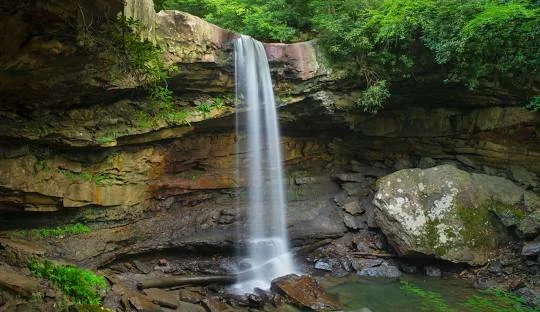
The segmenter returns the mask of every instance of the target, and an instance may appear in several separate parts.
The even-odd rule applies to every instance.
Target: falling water
[[[286,224],[286,203],[282,172],[282,162],[279,127],[276,108],[268,62],[264,46],[259,42],[247,36],[242,36],[235,41],[236,98],[237,112],[237,138],[241,138],[237,144],[243,146],[247,152],[247,160],[245,165],[237,162],[238,170],[245,170],[248,184],[247,188],[249,235],[247,239],[247,245],[250,268],[243,273],[239,283],[234,287],[238,290],[250,292],[256,287],[268,290],[272,279],[295,272],[295,268],[289,248]]]

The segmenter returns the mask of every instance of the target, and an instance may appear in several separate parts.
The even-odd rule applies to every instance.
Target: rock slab
[[[285,295],[291,303],[301,308],[307,308],[316,311],[333,311],[340,310],[341,308],[340,304],[328,296],[321,288],[316,280],[309,276],[305,275],[300,276],[293,274],[291,274],[286,276],[278,278],[272,281],[271,288],[274,291]]]

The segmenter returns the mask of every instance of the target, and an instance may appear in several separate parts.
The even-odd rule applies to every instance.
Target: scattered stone
[[[205,308],[210,312],[215,312],[232,311],[228,305],[220,300],[219,298],[215,297],[209,297],[204,299],[203,299],[202,303]]]
[[[402,159],[399,159],[394,162],[393,167],[396,170],[401,170],[410,168],[414,167],[410,159],[406,158]]]
[[[167,308],[176,309],[178,305],[178,298],[172,294],[164,290],[156,288],[148,288],[150,289],[145,289],[144,292],[147,296],[151,298],[152,302],[153,302],[159,305]]]
[[[362,271],[357,272],[357,275],[362,276],[378,277],[393,278],[399,278],[401,275],[401,273],[397,267],[393,265],[391,265],[386,262],[379,266],[366,268],[361,270]]]
[[[500,261],[495,261],[491,263],[490,264],[488,270],[490,273],[494,274],[499,275],[499,276],[503,274],[503,267]]]
[[[334,176],[338,181],[343,182],[355,182],[360,183],[365,181],[364,174],[360,173],[345,173],[341,174],[338,174]]]
[[[365,216],[354,216],[347,213],[345,213],[344,216],[344,223],[346,227],[350,229],[357,230],[367,228],[367,224]]]
[[[15,294],[26,298],[30,298],[34,292],[38,291],[39,287],[39,280],[25,275],[3,264],[0,268],[0,289],[5,289]]]
[[[125,273],[129,271],[124,263],[116,263],[111,265],[110,264],[109,268],[114,271],[121,273]]]
[[[162,310],[158,306],[151,302],[150,298],[147,297],[143,295],[134,292],[128,295],[128,300],[135,310],[139,312],[161,312]]]
[[[426,276],[433,277],[441,277],[442,275],[440,268],[433,266],[426,266],[424,267],[424,271],[426,275]]]
[[[534,188],[540,185],[540,179],[533,173],[529,171],[525,168],[521,166],[512,165],[510,168],[510,171],[512,175],[513,179],[525,185],[526,186],[530,186]]]
[[[415,274],[417,271],[417,266],[413,264],[411,264],[401,263],[400,266],[401,271],[408,274]]]
[[[181,289],[179,292],[179,299],[182,301],[191,303],[196,304],[201,302],[203,297],[201,293],[187,289]]]
[[[206,312],[206,309],[200,305],[182,301],[178,303],[178,306],[177,311],[186,312]]]
[[[259,296],[255,294],[250,294],[247,296],[249,304],[252,307],[258,308],[264,306],[265,303],[263,299]]]
[[[345,211],[352,215],[360,214],[364,212],[364,210],[361,206],[359,201],[353,198],[349,198],[344,202],[343,207]]]
[[[361,164],[357,163],[359,164],[353,164],[351,168],[352,171],[360,173],[364,175],[364,176],[375,177],[375,178],[388,174],[388,171],[382,168]]]
[[[356,249],[360,252],[366,252],[364,253],[371,252],[371,248],[368,245],[368,244],[363,241],[358,241],[356,245]]]
[[[343,207],[344,205],[345,197],[345,193],[343,192],[339,192],[338,194],[334,196],[334,201],[338,207]]]
[[[151,264],[147,264],[141,261],[137,260],[133,260],[133,265],[141,272],[145,274],[152,272],[153,268]]]
[[[379,266],[385,261],[382,259],[355,259],[352,264],[354,269],[357,271],[361,271],[364,269]]]
[[[271,289],[285,295],[291,303],[301,308],[308,308],[317,311],[328,311],[337,310],[341,308],[340,304],[331,299],[322,289],[319,285],[316,280],[309,276],[304,275],[300,276],[293,274],[292,274],[278,278],[272,281],[271,285]]]
[[[364,196],[368,195],[371,191],[369,187],[364,184],[358,183],[345,183],[341,185],[344,191],[350,196]]]
[[[318,260],[317,260],[314,266],[315,269],[327,271],[331,272],[333,269],[331,264],[328,258],[322,258]]]
[[[520,222],[517,227],[519,235],[524,238],[533,238],[540,234],[540,203],[537,202],[535,205],[537,207],[535,211],[526,216]]]

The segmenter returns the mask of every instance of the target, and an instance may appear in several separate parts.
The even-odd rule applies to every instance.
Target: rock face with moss
[[[400,255],[411,256],[422,254],[454,262],[460,262],[476,265],[485,264],[496,250],[509,240],[505,226],[516,226],[522,235],[534,235],[539,231],[537,216],[540,205],[540,198],[504,178],[465,172],[448,164],[427,169],[407,169],[396,172],[383,178],[378,181],[378,190],[374,200],[377,223]],[[530,223],[536,224],[529,228]]]

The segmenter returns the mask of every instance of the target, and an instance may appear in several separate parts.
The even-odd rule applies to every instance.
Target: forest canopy
[[[415,64],[426,60],[419,59],[419,49],[427,52],[431,62],[444,66],[448,73],[446,81],[463,83],[473,90],[482,79],[509,81],[516,85],[523,86],[539,80],[540,56],[540,4],[535,0],[333,0],[159,0],[155,2],[158,9],[174,9],[189,12],[217,25],[267,41],[293,42],[314,38],[318,38],[334,63],[348,69],[364,81],[366,85],[385,90],[384,81],[396,76],[409,77]],[[530,109],[539,109],[537,96],[532,102]]]

